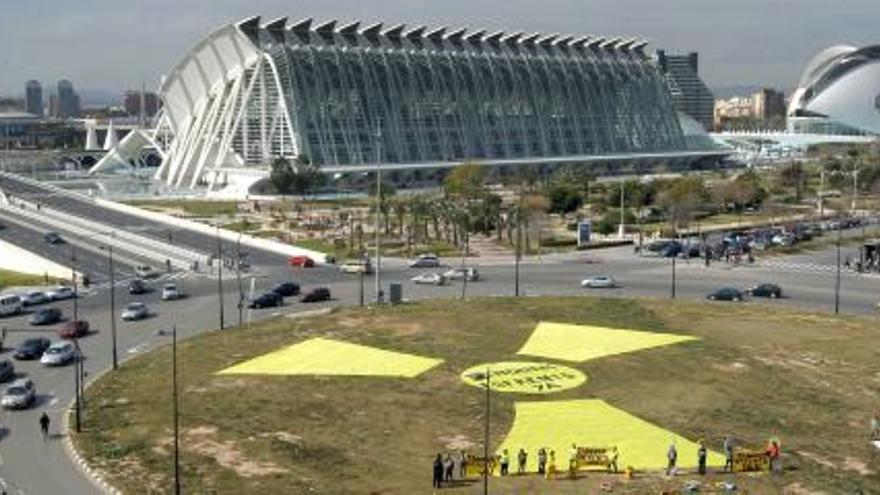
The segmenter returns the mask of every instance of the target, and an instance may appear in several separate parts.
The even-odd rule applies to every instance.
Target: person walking
[[[39,420],[40,427],[44,441],[48,439],[50,423],[51,421],[47,413],[44,411],[40,417]]]
[[[612,447],[612,448],[608,457],[608,470],[614,473],[618,473],[618,467],[617,460],[618,462],[619,453],[618,448],[616,446]]]
[[[434,459],[433,468],[433,479],[432,486],[435,488],[440,488],[442,484],[443,472],[443,462],[442,457],[439,452]]]
[[[725,454],[726,459],[724,469],[725,472],[733,472],[733,453],[734,445],[733,440],[730,436],[726,436],[724,442],[723,447]]]
[[[503,449],[500,461],[500,472],[501,476],[505,476],[508,474],[509,462],[509,455],[507,449]]]
[[[517,474],[522,475],[526,474],[527,452],[522,448],[520,448],[517,457],[518,464],[517,469]]]
[[[538,471],[537,471],[539,475],[543,475],[546,473],[547,455],[545,448],[541,447],[538,452]]]
[[[676,472],[677,450],[674,443],[671,443],[667,453],[667,459],[668,461],[666,473],[667,476],[674,476]]]
[[[700,475],[705,475],[707,470],[706,468],[707,456],[707,450],[703,441],[704,440],[699,440],[698,457],[698,471]]]
[[[445,463],[444,481],[448,483],[453,480],[454,462],[453,458],[452,458],[451,454],[447,454],[446,458]]]

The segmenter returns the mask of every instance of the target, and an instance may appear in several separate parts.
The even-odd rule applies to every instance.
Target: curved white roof
[[[804,87],[808,85],[821,75],[825,70],[830,65],[836,60],[850,53],[857,51],[857,48],[849,45],[836,45],[825,49],[815,56],[807,65],[802,75],[799,86]]]
[[[216,30],[193,46],[163,79],[159,92],[163,102],[163,109],[168,117],[172,128],[176,130],[204,108],[212,92],[220,90],[227,81],[234,78],[259,58],[261,52],[239,28],[238,25],[228,24]]]

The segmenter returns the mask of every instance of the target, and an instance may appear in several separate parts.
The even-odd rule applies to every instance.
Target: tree
[[[694,216],[700,206],[703,199],[706,195],[705,184],[699,176],[691,176],[672,181],[660,192],[658,203],[664,211],[672,229],[676,232],[682,227],[687,226]]]
[[[315,165],[311,164],[310,160],[305,155],[299,155],[292,162],[283,156],[275,158],[271,164],[270,181],[279,194],[294,194],[304,196],[324,184],[326,178]]]
[[[792,161],[778,170],[777,180],[782,187],[794,189],[796,202],[800,202],[803,189],[807,180],[807,175],[801,162],[797,161]]]
[[[482,195],[485,189],[484,183],[486,175],[486,168],[477,164],[469,163],[458,166],[451,170],[444,180],[444,189],[448,196],[455,196],[466,199],[475,199]]]
[[[550,203],[550,212],[562,214],[570,213],[578,210],[583,205],[583,199],[580,194],[576,191],[574,187],[564,184],[557,183],[550,186],[547,191]]]

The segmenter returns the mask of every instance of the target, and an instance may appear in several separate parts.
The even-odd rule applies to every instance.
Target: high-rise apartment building
[[[62,118],[75,118],[80,116],[80,99],[74,88],[73,84],[67,80],[60,80],[57,86],[57,94],[50,97],[50,112],[52,116]]]
[[[25,110],[28,113],[40,117],[44,116],[43,100],[42,87],[39,81],[35,80],[31,80],[26,83]]]
[[[767,120],[776,117],[784,117],[786,110],[785,98],[784,93],[770,88],[764,88],[753,94],[751,99],[753,108],[753,116],[758,119],[763,120]]]
[[[712,130],[714,125],[714,105],[715,99],[713,94],[699,77],[698,64],[698,54],[694,52],[683,55],[671,55],[662,50],[657,50],[656,59],[661,72],[665,75],[675,108],[696,120],[707,130]]]
[[[131,116],[140,116],[142,103],[144,108],[144,117],[149,118],[155,116],[158,112],[160,104],[158,94],[151,92],[146,92],[138,90],[130,90],[125,92],[123,102],[126,113]]]

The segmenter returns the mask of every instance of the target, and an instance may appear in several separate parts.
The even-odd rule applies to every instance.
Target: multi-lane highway
[[[85,494],[98,491],[68,458],[62,444],[61,420],[74,394],[73,367],[46,368],[36,362],[16,363],[17,371],[34,379],[40,397],[37,406],[29,410],[3,413],[0,434],[0,486],[5,484],[9,493],[41,494],[48,493]],[[600,295],[606,297],[671,297],[673,267],[669,259],[636,257],[628,247],[593,252],[526,259],[520,270],[520,290],[523,295]],[[820,311],[832,311],[834,303],[835,271],[827,263],[831,249],[787,263],[786,258],[760,259],[754,265],[735,266],[717,262],[708,267],[698,260],[676,263],[676,297],[684,299],[703,299],[708,292],[724,286],[746,287],[763,281],[781,284],[787,296],[773,303]],[[168,337],[160,332],[176,321],[183,338],[218,327],[220,316],[216,277],[188,272],[175,272],[172,276],[189,296],[184,300],[169,302],[160,301],[161,279],[151,282],[153,291],[143,296],[130,296],[126,289],[133,272],[127,262],[117,263],[116,312],[130,301],[147,302],[154,316],[137,323],[117,321],[118,353],[121,360],[167,343]],[[317,305],[302,304],[290,297],[283,307],[241,312],[245,322],[322,306],[357,305],[360,297],[360,276],[342,274],[332,267],[323,266],[310,269],[289,269],[281,256],[263,252],[253,259],[255,271],[242,274],[242,289],[248,294],[252,283],[258,293],[280,281],[294,279],[306,290],[320,285],[331,288],[334,300]],[[88,244],[100,241],[81,240],[77,257],[80,270],[88,271],[96,283],[79,298],[79,314],[90,321],[94,331],[79,342],[86,356],[85,367],[90,379],[110,368],[112,353],[107,259],[103,252]],[[408,268],[406,260],[384,259],[381,277],[385,288],[391,282],[403,282],[405,299],[461,297],[461,281],[439,287],[415,285],[409,279],[422,272],[439,270]],[[871,315],[880,296],[880,278],[844,271],[841,278],[840,305],[841,312]],[[509,262],[472,259],[468,263],[479,268],[484,280],[468,284],[467,296],[514,295],[514,268]],[[39,228],[6,223],[8,228],[0,231],[0,238],[35,251],[59,263],[69,264],[70,245],[46,245]],[[239,285],[234,272],[226,271],[224,278],[224,321],[228,328],[238,324]],[[76,211],[119,227],[137,227],[142,220],[110,212],[95,206],[66,203],[62,207],[87,208]],[[612,274],[621,286],[617,289],[591,291],[580,287],[581,278],[596,274]],[[175,238],[197,249],[215,245],[216,239],[199,234],[190,235],[176,234]],[[44,443],[36,420],[44,409],[52,416],[54,437]],[[0,325],[12,329],[31,329],[26,316],[0,318]],[[9,331],[3,358],[10,357],[10,349],[32,333]],[[363,284],[366,301],[374,300],[373,277],[368,275]],[[54,303],[69,317],[72,312],[72,301]],[[21,194],[37,194],[34,190],[16,189]],[[844,255],[855,253],[851,247]]]

